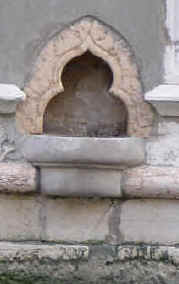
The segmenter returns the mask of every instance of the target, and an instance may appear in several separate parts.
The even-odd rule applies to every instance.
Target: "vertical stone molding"
[[[150,134],[153,117],[150,106],[144,100],[138,72],[134,57],[126,40],[118,33],[114,31],[103,23],[91,17],[84,17],[63,30],[52,39],[44,48],[41,52],[32,72],[30,81],[25,84],[25,91],[27,98],[25,102],[18,106],[17,115],[17,121],[20,129],[24,132],[34,134],[43,134],[43,116],[47,106],[51,99],[64,91],[64,89],[61,78],[64,68],[68,62],[74,58],[82,55],[88,51],[105,61],[109,66],[113,75],[113,80],[112,85],[109,91],[111,95],[119,98],[125,104],[128,115],[127,135],[132,136],[145,137]]]

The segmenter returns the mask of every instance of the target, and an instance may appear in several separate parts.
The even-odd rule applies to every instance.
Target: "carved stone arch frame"
[[[80,56],[89,50],[94,55],[104,60],[109,66],[113,74],[113,80],[112,85],[109,91],[113,95],[120,98],[125,105],[128,113],[127,135],[132,136],[145,137],[149,135],[151,131],[153,116],[150,106],[144,101],[140,79],[134,57],[128,44],[124,38],[118,33],[100,21],[91,17],[85,17],[80,19],[62,31],[52,39],[48,43],[41,52],[34,67],[30,81],[25,86],[25,92],[27,96],[26,101],[19,105],[17,112],[17,123],[22,131],[32,134],[43,134],[43,116],[46,108],[50,100],[55,96],[64,91],[63,85],[61,79],[63,70],[66,64],[75,57]]]

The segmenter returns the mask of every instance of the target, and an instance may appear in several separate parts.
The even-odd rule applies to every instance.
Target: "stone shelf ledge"
[[[23,193],[36,192],[37,188],[37,173],[36,169],[29,164],[25,163],[21,163],[9,162],[10,163],[1,162],[0,165],[0,193]]]
[[[145,100],[153,105],[154,107],[161,116],[179,116],[179,85],[159,85],[151,91],[145,94]]]
[[[85,165],[90,166],[98,165],[99,166],[105,166],[109,168],[120,167],[130,167],[140,165],[144,163],[145,155],[145,149],[144,140],[141,138],[130,137],[128,138],[99,138],[77,137],[60,137],[44,135],[33,135],[22,139],[19,143],[19,146],[22,150],[24,157],[30,162],[35,165],[46,165],[46,166],[51,164],[56,165],[65,165],[70,167],[77,164],[81,166]]]
[[[15,113],[16,111],[16,107],[18,103],[25,100],[25,93],[19,89],[16,85],[10,84],[0,84],[0,114],[8,114]]]
[[[118,198],[122,197],[121,186],[121,169],[143,164],[145,157],[144,140],[141,138],[101,138],[67,137],[59,137],[43,135],[35,135],[24,138],[19,145],[22,150],[24,157],[35,166],[40,167],[40,184],[42,193],[48,195],[64,197],[113,197]]]

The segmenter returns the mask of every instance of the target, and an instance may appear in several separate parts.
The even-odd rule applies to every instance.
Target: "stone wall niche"
[[[109,93],[109,89],[112,83],[113,78],[111,70],[104,61],[88,52],[71,60],[65,67],[62,76],[62,81],[64,88],[64,92],[59,94],[50,101],[45,111],[43,121],[43,132],[51,135],[70,136],[101,137],[113,137],[126,136],[127,112],[124,103],[118,98]]]
[[[25,85],[25,92],[28,98],[17,109],[17,122],[21,131],[29,134],[23,141],[21,146],[26,159],[40,168],[41,178],[41,190],[44,194],[64,196],[82,196],[121,197],[121,176],[120,169],[139,165],[144,162],[144,143],[143,138],[150,136],[153,116],[150,106],[144,100],[138,72],[134,57],[128,44],[121,35],[103,23],[91,17],[86,17],[77,21],[56,35],[42,50],[32,72],[30,81]]]

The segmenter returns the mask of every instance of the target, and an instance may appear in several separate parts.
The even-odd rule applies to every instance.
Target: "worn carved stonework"
[[[59,260],[57,259],[65,260],[73,260],[84,259],[82,260],[88,259],[89,250],[88,246],[76,245],[44,245],[22,244],[18,244],[2,242],[0,245],[0,260],[2,261],[6,259],[11,259],[11,261],[15,259],[23,261],[28,260],[26,259],[31,260],[35,257],[40,260],[43,259],[48,258],[52,260]]]
[[[128,117],[127,134],[129,136],[147,137],[151,131],[151,127],[153,119],[153,115],[149,104],[144,101],[142,89],[136,64],[132,53],[129,46],[122,36],[114,31],[103,23],[91,17],[86,17],[79,20],[63,30],[50,41],[41,52],[39,57],[32,72],[30,81],[26,83],[25,88],[27,99],[18,106],[17,115],[17,122],[20,129],[24,132],[34,134],[39,134],[43,133],[43,117],[47,106],[51,99],[60,93],[64,91],[61,78],[64,68],[69,61],[76,57],[80,56],[88,51],[105,61],[109,66],[113,74],[113,80],[112,85],[109,91],[112,95],[118,97],[124,103],[127,110]]]
[[[126,245],[122,246],[118,246],[118,259],[122,261],[133,260],[137,259],[153,261],[166,261],[178,265],[179,261],[179,250],[177,247],[171,246],[158,246],[142,245],[144,246],[136,245]]]

